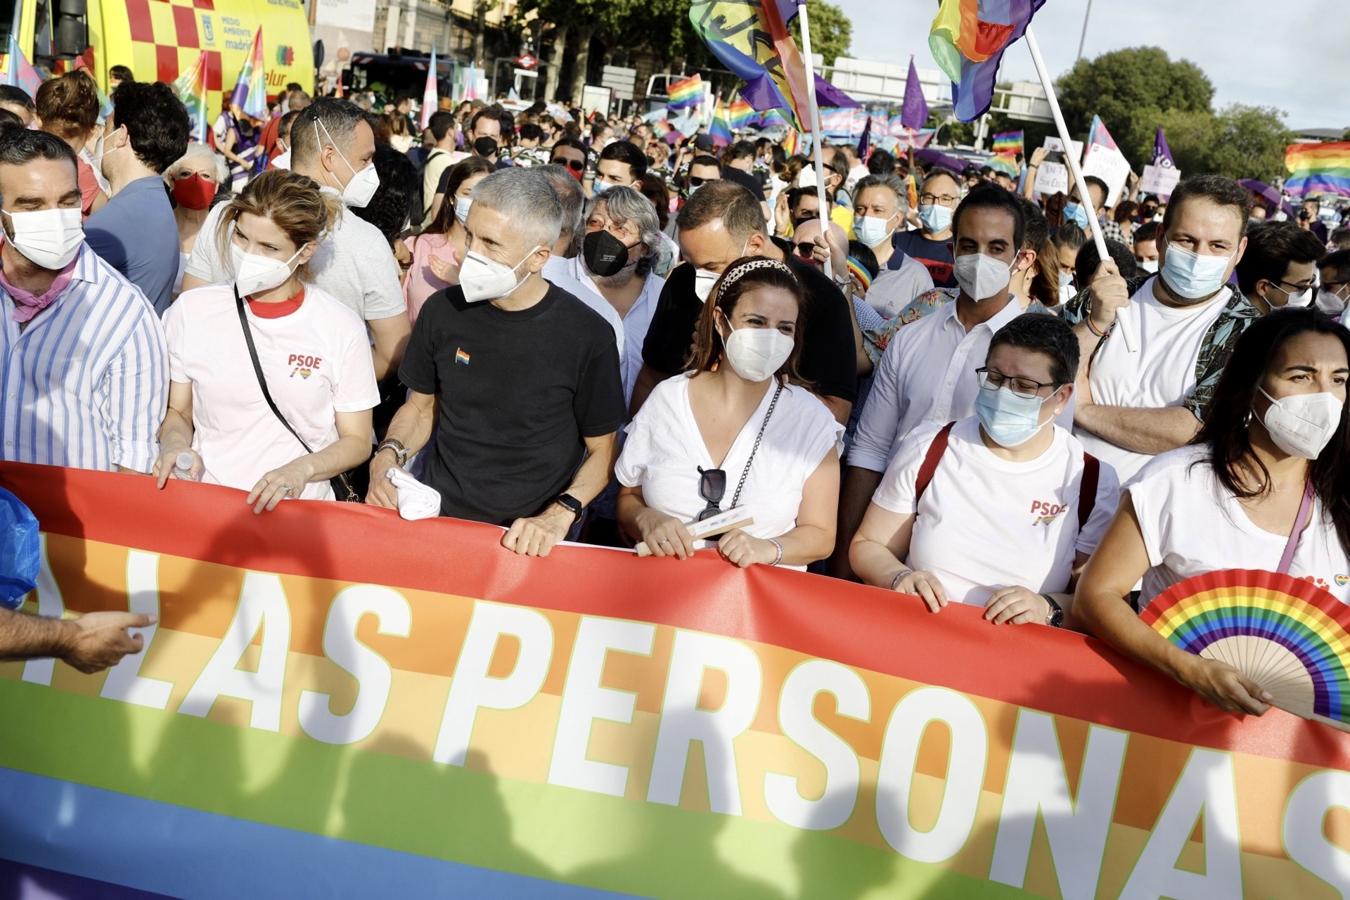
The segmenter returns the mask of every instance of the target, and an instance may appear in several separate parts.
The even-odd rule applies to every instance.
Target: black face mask
[[[600,277],[608,277],[616,275],[629,265],[630,249],[621,241],[607,231],[595,231],[587,234],[583,241],[583,258],[587,268],[593,274]]]
[[[498,151],[498,142],[493,138],[489,136],[484,136],[475,139],[472,144],[474,152],[478,155],[487,158],[495,155]]]

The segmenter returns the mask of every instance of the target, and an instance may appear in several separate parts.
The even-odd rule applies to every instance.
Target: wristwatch
[[[1042,596],[1050,606],[1051,611],[1047,623],[1051,627],[1057,628],[1062,627],[1064,618],[1064,613],[1062,608],[1054,598],[1049,593],[1043,593]]]
[[[573,514],[574,522],[580,518],[584,509],[584,505],[576,498],[569,494],[564,492],[555,498],[554,503],[563,507]]]
[[[386,449],[391,450],[395,453],[397,463],[400,467],[405,466],[410,455],[406,447],[400,442],[391,438],[387,438],[376,447],[375,455]]]

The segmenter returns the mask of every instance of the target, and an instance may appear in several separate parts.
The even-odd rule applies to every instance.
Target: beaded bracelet
[[[770,564],[770,566],[777,566],[782,562],[784,553],[783,547],[779,541],[775,539],[769,539],[769,541],[776,549],[776,557]]]

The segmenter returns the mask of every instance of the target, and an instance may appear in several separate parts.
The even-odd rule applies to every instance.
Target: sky
[[[1285,124],[1294,129],[1350,127],[1350,15],[1338,0],[1093,0],[1084,52],[1087,59],[1114,49],[1145,45],[1161,46],[1173,59],[1186,58],[1200,67],[1215,85],[1215,109],[1234,103],[1275,107],[1287,113]],[[832,0],[853,20],[852,57],[906,63],[912,53],[920,67],[935,68],[927,41],[936,0]],[[1047,0],[1033,21],[1033,29],[1053,78],[1072,68],[1089,0]],[[1005,54],[999,80],[1037,80],[1026,46],[1018,43]]]

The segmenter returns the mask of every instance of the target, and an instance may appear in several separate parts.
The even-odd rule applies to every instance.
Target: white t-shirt
[[[308,265],[313,285],[325,291],[367,321],[408,314],[394,256],[388,242],[377,228],[344,208],[330,234],[322,240]],[[222,259],[217,237],[225,204],[221,203],[211,209],[202,225],[187,264],[186,273],[213,285],[230,282],[235,277],[228,258]],[[322,188],[328,195],[338,195],[330,188]]]
[[[951,600],[984,607],[996,589],[1021,585],[1039,593],[1064,593],[1070,582],[1075,554],[1093,552],[1117,508],[1120,485],[1110,465],[1100,464],[1095,504],[1084,528],[1079,531],[1079,498],[1083,473],[1083,447],[1069,431],[1051,422],[1055,437],[1048,451],[1030,461],[1010,461],[997,456],[982,443],[977,417],[959,420],[952,429],[947,448],[919,502],[906,565],[935,573]],[[914,514],[917,476],[940,425],[930,425],[917,430],[902,443],[872,499],[877,506],[902,515]]]
[[[710,457],[689,401],[689,373],[659,383],[627,429],[627,439],[615,469],[615,476],[622,485],[641,487],[646,505],[685,522],[694,521],[707,504],[699,495],[699,468],[718,468],[718,462]],[[795,527],[805,483],[842,436],[843,428],[819,399],[804,388],[785,385],[756,454],[737,505],[751,513],[755,522],[744,530],[752,536],[765,539],[779,537]],[[728,510],[775,392],[772,386],[733,442],[720,468],[726,472],[727,488],[720,508]]]
[[[207,472],[202,480],[249,491],[262,475],[305,455],[305,450],[269,410],[257,381],[242,331],[232,290],[225,285],[212,285],[184,292],[164,315],[172,382],[193,384],[193,447],[201,456]],[[364,325],[351,311],[322,290],[308,285],[300,309],[278,318],[261,318],[248,311],[249,322],[268,388],[279,410],[314,451],[321,450],[338,440],[335,413],[370,410],[380,402]],[[328,481],[308,483],[300,496],[305,499],[333,499]]]
[[[1137,351],[1131,353],[1121,335],[1113,334],[1106,339],[1093,362],[1089,381],[1094,404],[1138,408],[1180,407],[1196,386],[1195,373],[1202,341],[1229,302],[1231,292],[1227,287],[1206,304],[1191,308],[1171,308],[1160,303],[1152,293],[1156,277],[1148,280],[1133,296],[1129,304],[1118,312],[1117,330],[1128,329],[1134,337]],[[1128,480],[1153,457],[1121,448],[1080,428],[1075,432],[1089,452],[1112,465],[1122,480]]]
[[[1222,486],[1208,462],[1209,447],[1189,446],[1157,456],[1125,485],[1136,512],[1151,567],[1143,577],[1141,602],[1145,605],[1175,583],[1199,574],[1226,569],[1259,569],[1276,571],[1289,536],[1265,531],[1254,524],[1236,498]],[[1350,604],[1350,560],[1340,543],[1334,525],[1319,500],[1315,500],[1310,523],[1300,539],[1288,574],[1309,580]]]

